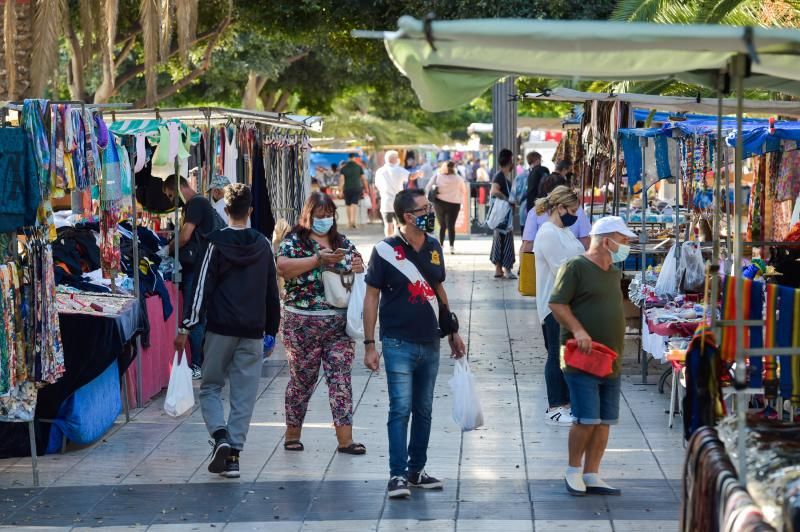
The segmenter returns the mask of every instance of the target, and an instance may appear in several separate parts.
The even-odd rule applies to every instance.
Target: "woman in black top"
[[[515,255],[513,237],[513,226],[509,225],[505,230],[495,229],[490,258],[496,269],[495,278],[517,279],[512,270],[515,261]],[[493,179],[491,191],[491,196],[499,200],[510,201],[511,181],[510,177],[513,167],[513,153],[507,149],[502,149],[498,156],[498,164],[500,170]]]

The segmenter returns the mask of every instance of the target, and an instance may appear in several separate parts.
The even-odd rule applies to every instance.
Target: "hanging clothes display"
[[[222,129],[223,133],[224,157],[223,175],[232,183],[239,182],[237,169],[238,165],[239,150],[238,143],[237,128],[234,126],[228,126]]]

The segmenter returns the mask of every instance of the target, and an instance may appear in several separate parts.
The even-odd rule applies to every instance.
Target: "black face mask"
[[[576,223],[578,218],[577,215],[571,215],[573,214],[565,213],[567,214],[560,215],[560,219],[564,227],[569,227],[575,224]]]
[[[435,215],[433,212],[418,216],[415,219],[415,225],[418,229],[427,233],[433,232],[435,225]]]

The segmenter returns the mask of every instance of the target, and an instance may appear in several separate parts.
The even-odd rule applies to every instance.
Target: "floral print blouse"
[[[329,310],[334,309],[326,302],[322,274],[324,268],[318,267],[295,278],[285,281],[285,289],[286,295],[284,301],[285,305],[304,310],[314,311]],[[313,256],[323,248],[315,241],[309,238],[309,243],[303,242],[296,233],[292,232],[283,241],[278,250],[278,256],[290,258],[303,258]],[[358,255],[356,248],[346,237],[342,236],[343,240],[342,247],[347,250],[344,260],[336,265],[336,269],[348,270],[354,255]]]

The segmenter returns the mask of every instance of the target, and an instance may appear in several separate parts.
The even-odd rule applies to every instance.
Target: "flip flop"
[[[284,449],[288,451],[300,452],[304,450],[304,446],[300,440],[287,440],[284,444]]]
[[[362,455],[366,454],[366,449],[364,445],[359,443],[353,443],[346,447],[338,447],[337,450],[340,453],[354,455]]]
[[[494,277],[496,279],[502,279],[504,276],[504,274],[495,274]]]

